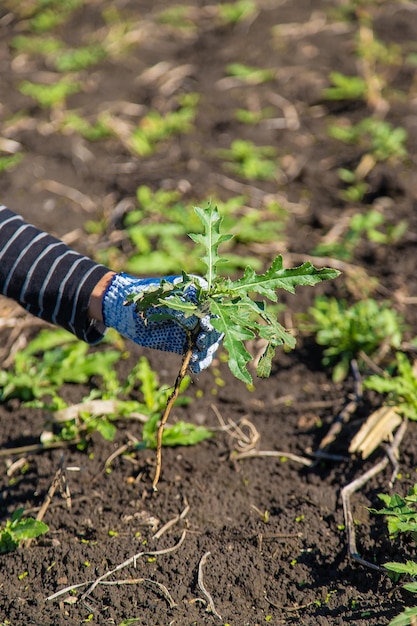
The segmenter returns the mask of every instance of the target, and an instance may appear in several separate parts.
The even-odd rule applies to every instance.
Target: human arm
[[[104,277],[111,273],[109,269],[80,254],[61,241],[30,224],[26,223],[23,218],[4,206],[0,204],[0,292],[18,303],[30,313],[48,322],[63,327],[88,343],[96,343],[103,337],[105,330],[104,324],[89,315],[91,294]]]
[[[35,316],[65,328],[87,343],[96,343],[102,338],[107,327],[113,327],[126,337],[143,346],[183,354],[188,346],[188,335],[183,326],[192,327],[197,330],[196,346],[193,352],[191,368],[196,373],[209,365],[222,337],[212,327],[208,318],[201,320],[189,318],[185,323],[180,314],[173,313],[177,320],[149,321],[136,313],[134,306],[124,306],[127,294],[144,290],[160,282],[158,278],[138,279],[126,274],[118,274],[71,249],[61,241],[27,223],[21,217],[0,204],[0,293],[13,299]],[[176,277],[167,277],[172,281]]]

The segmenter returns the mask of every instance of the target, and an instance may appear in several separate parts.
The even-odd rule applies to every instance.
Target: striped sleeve
[[[103,337],[104,328],[92,323],[87,314],[91,294],[98,281],[110,270],[103,266],[69,248],[66,244],[32,225],[28,224],[19,216],[4,206],[0,204],[0,293],[16,301],[32,314],[44,320],[63,327],[88,343],[95,343]]]

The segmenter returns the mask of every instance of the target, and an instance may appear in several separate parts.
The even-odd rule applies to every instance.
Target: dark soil
[[[159,492],[152,493],[153,451],[140,451],[133,457],[117,456],[106,473],[105,462],[132,434],[140,438],[140,425],[120,423],[114,443],[95,436],[86,452],[66,447],[63,461],[72,501],[70,509],[58,489],[44,517],[51,531],[27,547],[0,557],[0,620],[12,626],[78,624],[121,624],[135,618],[135,623],[155,626],[228,623],[232,626],[281,624],[382,626],[414,599],[383,574],[349,558],[340,489],[384,457],[382,447],[365,462],[348,454],[351,437],[379,402],[368,394],[327,452],[345,460],[328,459],[308,468],[288,457],[314,451],[354,392],[353,377],[336,386],[321,365],[321,355],[312,338],[300,334],[295,351],[278,353],[270,380],[257,381],[253,392],[232,378],[222,360],[194,379],[191,406],[175,409],[174,417],[218,427],[218,413],[225,422],[247,419],[259,433],[258,450],[282,451],[282,456],[232,460],[239,441],[220,429],[214,438],[194,447],[165,449]],[[206,2],[193,3],[198,29],[186,32],[155,25],[158,11],[178,3],[159,0],[87,2],[53,32],[73,47],[82,44],[87,34],[103,27],[102,8],[116,7],[143,27],[130,54],[98,64],[91,72],[89,92],[68,97],[68,107],[92,115],[119,102],[162,107],[171,95],[163,80],[139,81],[141,73],[160,62],[193,66],[174,90],[197,91],[203,95],[195,132],[170,141],[165,149],[146,159],[132,157],[115,138],[93,144],[52,130],[49,112],[37,107],[16,89],[21,80],[52,69],[40,59],[17,59],[9,43],[15,35],[26,32],[27,24],[9,1],[0,10],[0,111],[4,124],[23,107],[30,112],[31,123],[8,125],[8,137],[22,143],[26,155],[20,165],[0,175],[1,201],[37,225],[67,239],[76,249],[94,256],[96,244],[82,229],[86,220],[110,215],[121,199],[133,199],[137,186],[188,190],[184,197],[195,203],[250,192],[254,207],[261,193],[277,193],[292,209],[285,242],[277,242],[276,250],[263,250],[264,257],[284,250],[287,264],[298,263],[343,217],[383,202],[391,224],[406,218],[409,228],[400,242],[386,247],[362,241],[352,263],[380,281],[373,297],[390,300],[410,326],[409,337],[416,335],[416,234],[417,86],[412,64],[391,66],[386,77],[391,90],[385,119],[408,130],[408,163],[378,164],[369,176],[370,189],[360,206],[340,200],[339,167],[354,167],[361,159],[361,148],[330,140],[326,129],[330,116],[360,120],[373,110],[361,100],[327,102],[320,94],[332,69],[351,76],[357,72],[354,44],[357,33],[357,18],[343,23],[331,14],[348,3],[326,0],[259,1],[257,18],[234,28],[216,23]],[[62,460],[62,449],[26,456],[26,472],[5,473],[17,457],[4,450],[38,441],[46,415],[15,400],[0,406],[2,441],[0,516],[5,520],[19,507],[36,516]],[[377,493],[387,493],[392,470],[390,466],[351,498],[360,555],[375,564],[406,558],[398,543],[389,541],[383,519],[370,514],[367,507],[378,507]],[[227,148],[236,136],[276,147],[284,165],[281,181],[248,183],[226,175],[212,149]],[[417,52],[417,12],[414,3],[388,1],[369,7],[378,39],[399,46],[405,56]],[[345,273],[334,283],[283,298],[288,308],[288,324],[322,292],[355,300],[364,284]],[[236,62],[275,69],[275,80],[261,86],[236,86],[224,81],[225,64]],[[78,599],[87,588],[48,600],[58,590],[96,579],[138,553],[173,549],[186,531],[179,548],[155,558],[146,554],[108,579],[120,584],[98,586],[83,600]],[[417,432],[412,422],[400,449],[400,477],[392,489],[405,493],[415,480]],[[173,384],[179,359],[129,346],[130,358],[119,366],[121,376],[144,353],[164,383]],[[234,119],[234,109],[244,106],[256,109],[272,105],[287,123],[282,128],[244,126]],[[91,200],[87,206],[50,189],[51,180],[78,190]],[[12,343],[10,329],[2,327],[2,359],[6,359]],[[25,318],[27,324],[21,335],[22,342],[40,327],[36,320]],[[199,563],[205,584],[218,615],[213,613],[199,584]],[[288,126],[285,108],[293,106],[300,125]],[[11,302],[1,300],[0,321],[9,319]],[[68,386],[65,399],[79,401],[79,390]],[[185,511],[158,539],[154,533]]]

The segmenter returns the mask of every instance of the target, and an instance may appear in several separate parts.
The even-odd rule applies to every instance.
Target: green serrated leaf
[[[137,311],[145,311],[149,308],[157,306],[161,301],[172,293],[177,287],[177,286],[168,281],[162,280],[160,283],[149,286],[141,292],[129,294],[126,299],[126,305],[135,304]]]
[[[17,525],[13,529],[13,533],[19,541],[35,538],[47,532],[49,528],[46,524],[40,521],[36,520],[32,518],[27,518],[19,521]]]
[[[388,626],[411,626],[415,620],[415,618],[417,615],[417,607],[410,607],[405,609],[402,613],[397,616],[390,621]]]
[[[389,570],[401,574],[407,574],[413,577],[417,576],[417,563],[409,560],[405,563],[393,562],[388,562],[384,564],[384,567]]]
[[[259,360],[257,367],[257,376],[261,378],[267,378],[270,376],[272,367],[272,360],[275,355],[276,350],[276,346],[271,343],[268,343],[267,346]]]
[[[231,292],[242,293],[255,292],[267,298],[273,302],[277,301],[276,289],[283,289],[294,294],[296,286],[312,286],[321,281],[336,278],[340,273],[339,271],[329,268],[318,269],[309,262],[304,263],[300,266],[294,268],[284,269],[283,264],[282,256],[280,255],[274,259],[269,269],[263,274],[257,274],[252,268],[247,267],[242,278],[234,282],[230,282],[229,288]]]
[[[207,269],[206,278],[208,285],[207,291],[210,292],[213,284],[217,276],[217,265],[221,262],[226,260],[218,256],[218,249],[221,244],[230,240],[234,236],[227,234],[221,234],[220,230],[222,219],[218,212],[216,207],[209,206],[206,210],[196,206],[194,209],[204,227],[204,234],[189,234],[190,238],[196,243],[203,245],[206,252],[202,259],[206,265]]]
[[[248,384],[252,384],[252,378],[246,368],[247,363],[253,358],[244,346],[243,341],[251,339],[255,336],[254,332],[243,324],[239,323],[239,313],[237,308],[232,306],[212,301],[211,311],[216,317],[212,321],[213,326],[220,332],[225,333],[223,344],[228,353],[228,364],[231,371],[237,378]]]

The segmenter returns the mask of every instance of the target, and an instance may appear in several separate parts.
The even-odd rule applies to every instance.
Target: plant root
[[[156,466],[155,473],[152,485],[154,491],[157,491],[157,486],[160,477],[162,464],[162,440],[164,427],[168,419],[173,406],[178,396],[180,390],[180,386],[184,378],[188,368],[192,354],[192,347],[190,347],[185,355],[175,383],[173,392],[169,397],[166,405],[165,410],[158,427],[157,436],[156,461]]]

